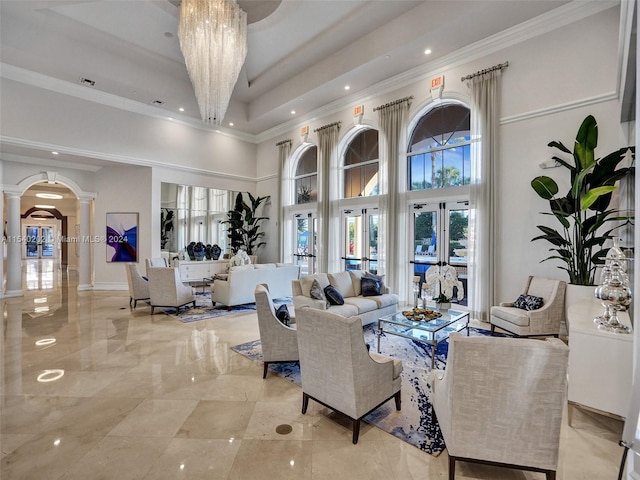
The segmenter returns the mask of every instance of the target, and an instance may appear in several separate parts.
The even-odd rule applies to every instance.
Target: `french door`
[[[53,226],[36,226],[30,225],[25,227],[25,257],[30,258],[53,258],[54,256],[55,238]]]
[[[410,209],[413,216],[412,228],[413,250],[412,260],[414,276],[421,276],[421,282],[424,281],[425,272],[433,265],[453,265],[457,270],[459,280],[463,283],[465,296],[460,303],[466,305],[468,294],[467,259],[469,215],[468,202],[443,202],[437,203],[413,204]]]
[[[293,256],[295,264],[300,266],[300,275],[304,276],[316,273],[317,269],[317,218],[314,213],[298,213],[294,215],[294,240],[293,244],[295,249]]]
[[[377,273],[378,267],[378,249],[379,215],[377,208],[366,208],[354,210],[343,210],[342,215],[343,235],[342,259],[344,262],[344,270],[367,270],[373,273]]]

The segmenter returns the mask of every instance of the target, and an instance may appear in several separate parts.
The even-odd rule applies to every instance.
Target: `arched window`
[[[367,129],[358,133],[349,144],[344,155],[344,198],[348,198],[370,196],[379,194],[378,173],[379,166],[378,131],[373,129]]]
[[[295,199],[295,204],[303,204],[317,202],[317,146],[311,146],[304,151],[299,158],[294,177]]]
[[[415,128],[409,141],[408,156],[409,190],[421,190],[466,185],[470,184],[470,112],[468,108],[462,105],[454,104],[446,104],[434,108],[421,118]]]

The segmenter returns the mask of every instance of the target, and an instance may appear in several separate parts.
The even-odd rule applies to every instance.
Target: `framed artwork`
[[[106,213],[106,248],[107,262],[137,262],[138,213]]]

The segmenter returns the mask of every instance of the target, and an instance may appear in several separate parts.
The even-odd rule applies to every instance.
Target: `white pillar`
[[[91,198],[80,198],[80,233],[79,231],[80,238],[77,239],[79,249],[78,270],[79,274],[78,281],[78,290],[92,290],[91,261],[91,248],[92,244],[90,240],[91,232]]]
[[[20,194],[16,192],[6,192],[7,198],[7,289],[5,293],[5,297],[14,297],[23,295],[22,286],[22,270],[21,263],[22,249],[24,244],[21,231],[20,210]]]

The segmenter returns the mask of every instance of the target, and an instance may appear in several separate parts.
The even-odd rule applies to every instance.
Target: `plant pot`
[[[438,311],[446,311],[450,309],[451,307],[451,302],[447,302],[439,303],[436,302],[436,307]]]

